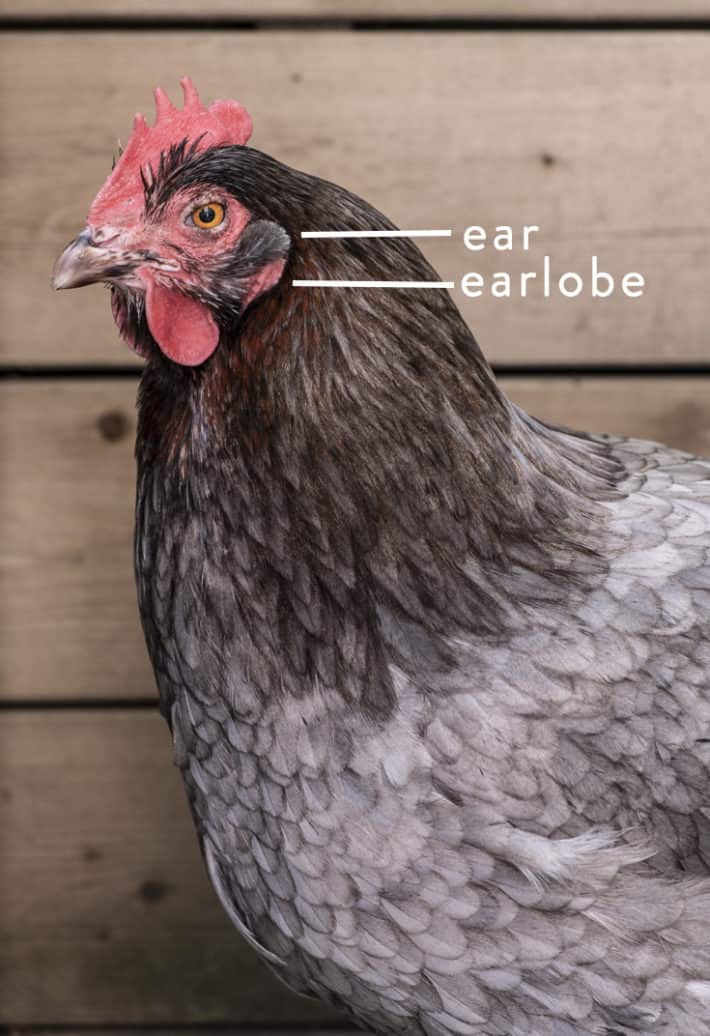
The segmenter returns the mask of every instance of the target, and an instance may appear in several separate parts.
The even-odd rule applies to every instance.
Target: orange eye
[[[223,222],[225,215],[225,210],[223,205],[217,202],[210,202],[196,208],[191,214],[191,218],[194,225],[202,229],[209,229],[217,227]]]

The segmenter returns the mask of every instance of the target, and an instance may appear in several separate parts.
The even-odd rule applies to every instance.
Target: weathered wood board
[[[103,0],[99,13],[94,0],[1,0],[0,15],[44,17],[79,16],[136,16],[158,18],[190,17],[199,20],[215,16],[247,19],[321,17],[345,19],[403,17],[435,20],[449,18],[566,18],[571,19],[618,18],[667,18],[672,19],[707,16],[710,12],[708,0],[605,0],[341,0],[209,0],[203,3],[191,0]]]
[[[60,1020],[65,1024],[232,1022],[266,1025],[335,1019],[315,1002],[293,996],[266,968],[232,928],[211,889],[203,867],[177,771],[172,766],[168,729],[155,712],[111,710],[21,711],[5,714],[0,725],[0,974],[0,1025],[40,1024]]]
[[[153,684],[146,665],[136,618],[135,593],[132,586],[133,447],[135,382],[105,381],[63,383],[4,383],[0,389],[0,425],[4,442],[0,456],[0,541],[3,547],[0,574],[0,681],[7,697],[142,696],[152,693]]]
[[[154,691],[139,627],[132,572],[132,545],[134,400],[136,385],[132,380],[5,382],[0,388],[0,482],[4,489],[0,501],[0,697],[4,699],[142,699]],[[710,378],[565,378],[502,379],[511,396],[530,412],[554,422],[597,431],[608,431],[660,440],[710,456]]]
[[[339,182],[368,198],[403,227],[453,228],[456,238],[425,243],[425,251],[446,280],[468,272],[540,270],[543,254],[551,254],[555,271],[576,270],[586,276],[593,253],[613,275],[639,269],[648,281],[643,298],[581,298],[471,299],[455,296],[492,359],[509,362],[707,362],[710,350],[706,300],[710,265],[710,193],[706,190],[710,152],[704,127],[710,100],[710,35],[697,33],[515,33],[172,32],[12,33],[0,38],[0,84],[5,100],[0,128],[5,152],[0,178],[0,203],[9,214],[0,243],[0,362],[15,364],[126,364],[133,355],[118,343],[105,294],[99,287],[53,295],[48,286],[52,263],[63,246],[82,226],[92,197],[107,174],[118,138],[126,139],[135,109],[151,110],[150,88],[158,81],[177,94],[177,76],[189,71],[205,97],[238,96],[255,118],[254,144],[295,166]],[[472,222],[486,226],[536,224],[542,228],[529,252],[466,251],[460,233]]]

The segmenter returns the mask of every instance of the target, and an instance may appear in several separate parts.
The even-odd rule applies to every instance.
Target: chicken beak
[[[121,255],[105,247],[100,247],[95,244],[89,229],[85,229],[75,240],[71,242],[59,257],[54,268],[52,280],[53,289],[59,290],[78,287],[120,276],[126,270]]]

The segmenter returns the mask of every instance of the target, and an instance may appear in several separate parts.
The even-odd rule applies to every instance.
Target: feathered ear
[[[159,168],[161,154],[184,141],[196,152],[222,144],[246,144],[252,133],[252,121],[246,109],[234,100],[219,100],[207,107],[201,102],[195,86],[187,76],[180,80],[184,96],[184,105],[180,110],[174,106],[165,92],[158,86],[154,92],[156,112],[155,124],[150,127],[141,113],[135,116],[132,134],[125,148],[120,155],[111,174],[95,198],[89,214],[89,224],[109,224],[116,226],[132,221],[142,212],[144,204],[143,179],[147,170]]]
[[[243,308],[276,285],[283,274],[291,247],[291,239],[283,227],[271,221],[257,220],[249,224],[242,236],[239,250],[245,258],[253,258],[254,270],[246,285],[246,290],[242,299]]]

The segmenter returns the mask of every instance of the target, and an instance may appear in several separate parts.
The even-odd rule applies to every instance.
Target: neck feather
[[[533,574],[520,582],[539,593],[539,580],[551,581],[562,595],[578,585],[581,571],[591,579],[602,570],[603,500],[614,492],[618,472],[604,445],[550,428],[525,415],[505,398],[461,317],[445,293],[299,293],[285,284],[246,313],[238,336],[222,345],[203,369],[178,371],[157,356],[149,363],[140,392],[138,551],[139,580],[149,581],[165,550],[176,569],[195,572],[194,591],[206,616],[219,613],[220,635],[237,640],[242,663],[265,694],[302,692],[315,681],[376,714],[388,711],[394,703],[393,668],[418,677],[453,667],[452,636],[497,637],[515,625],[514,608],[526,602],[506,599],[511,572]],[[322,275],[318,252],[293,257],[288,277]],[[156,511],[173,517],[168,546],[157,530]]]

